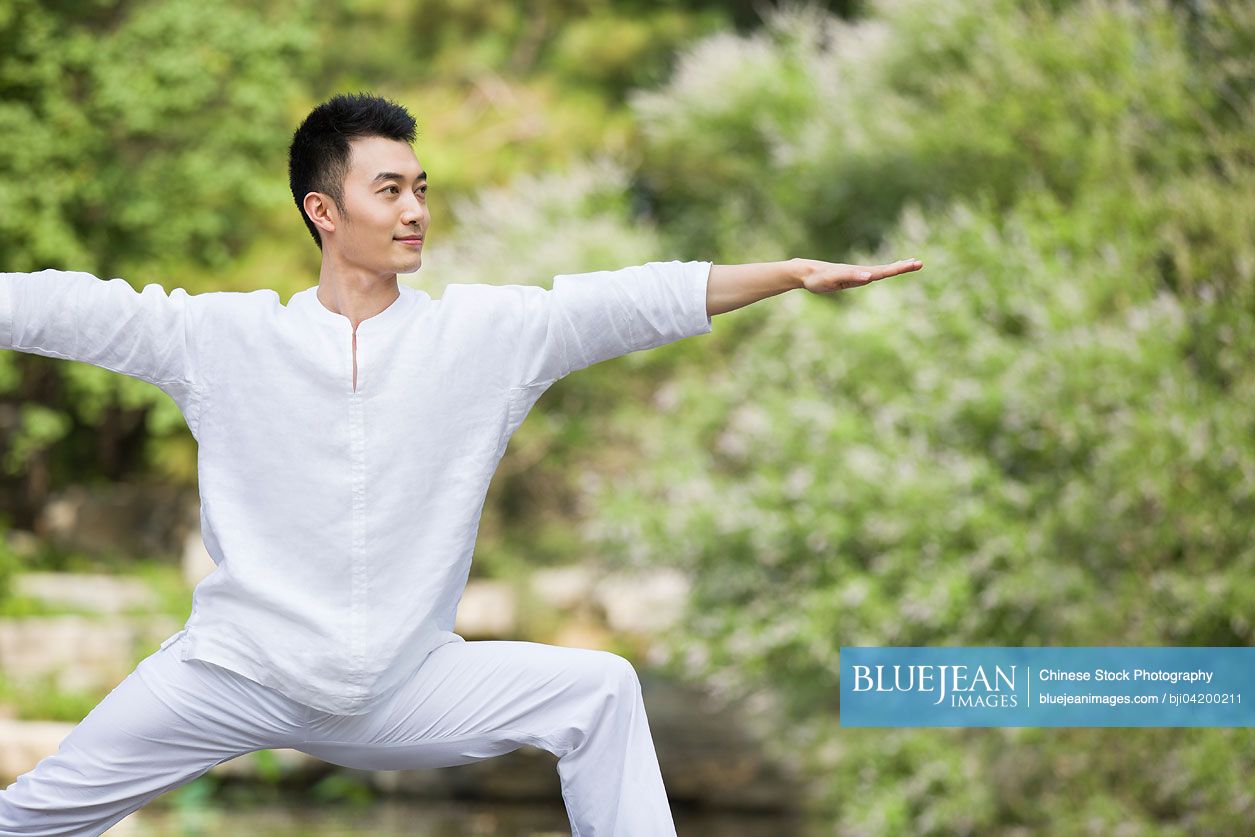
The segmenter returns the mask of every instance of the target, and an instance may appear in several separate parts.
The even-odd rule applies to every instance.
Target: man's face
[[[430,220],[426,197],[427,187],[426,176],[411,147],[406,142],[377,137],[351,140],[350,169],[343,186],[344,197],[348,218],[339,216],[335,232],[323,246],[333,246],[339,260],[380,275],[415,272],[421,265],[422,243],[407,243],[401,238],[416,235],[425,237]]]

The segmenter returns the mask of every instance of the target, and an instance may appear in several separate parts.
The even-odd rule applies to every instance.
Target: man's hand
[[[922,261],[910,259],[883,266],[863,266],[793,258],[783,261],[730,265],[713,264],[709,276],[706,301],[707,316],[712,316],[734,310],[771,296],[802,287],[815,293],[825,293],[864,285],[876,280],[922,268]]]
[[[802,287],[814,293],[822,294],[857,287],[892,276],[921,269],[923,265],[919,259],[905,259],[891,264],[867,266],[844,264],[797,258],[793,260],[797,265]]]

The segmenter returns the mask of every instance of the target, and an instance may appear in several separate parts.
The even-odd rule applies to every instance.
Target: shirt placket
[[[365,624],[367,600],[366,533],[366,453],[364,407],[362,396],[364,369],[360,325],[357,337],[357,390],[349,392],[349,426],[352,486],[352,539],[350,561],[351,573],[350,588],[350,627],[349,648],[353,669],[360,684],[365,675]]]

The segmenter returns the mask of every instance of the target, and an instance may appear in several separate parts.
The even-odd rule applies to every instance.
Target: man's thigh
[[[528,744],[561,756],[578,745],[596,715],[603,710],[608,697],[631,689],[637,675],[625,658],[606,651],[562,647],[524,641],[472,641],[444,644],[431,653],[412,678],[367,714],[344,716],[313,712],[304,743],[292,746],[328,762],[361,769],[386,770],[453,766],[505,754]]]
[[[213,665],[194,660],[179,661],[173,645],[148,656],[65,737],[57,750],[0,792],[0,835],[95,835],[160,794],[192,780],[220,762],[253,750],[287,746],[299,736],[307,709],[258,684]]]

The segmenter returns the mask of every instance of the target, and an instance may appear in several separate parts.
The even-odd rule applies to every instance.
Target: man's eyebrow
[[[405,178],[402,174],[394,172],[380,172],[372,179],[372,184],[388,180],[396,180],[404,182]],[[416,180],[427,181],[427,175],[425,170],[419,173]]]

